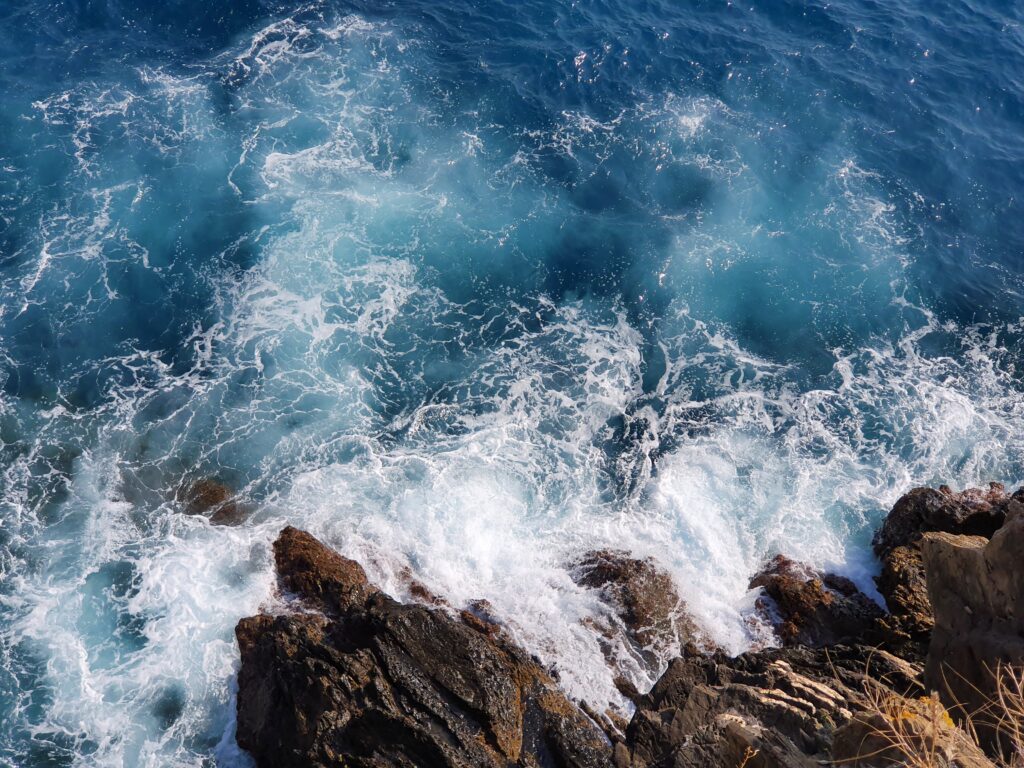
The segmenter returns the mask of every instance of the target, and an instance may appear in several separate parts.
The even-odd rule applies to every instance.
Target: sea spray
[[[942,24],[919,24],[912,5],[869,14],[859,3],[796,9],[592,7],[529,4],[355,11],[319,2],[297,8],[241,3],[216,21],[200,10],[188,35],[155,12],[135,18],[136,36],[112,5],[95,17],[54,14],[33,65],[26,65],[24,18],[8,18],[9,66],[0,72],[0,298],[0,600],[0,759],[19,765],[247,765],[233,738],[234,623],[242,616],[277,608],[269,544],[286,523],[309,529],[360,563],[392,595],[407,597],[409,573],[455,605],[485,598],[516,639],[554,670],[571,696],[628,711],[587,620],[602,611],[593,594],[572,583],[566,565],[588,548],[617,547],[660,562],[711,639],[733,652],[765,639],[749,619],[748,577],[776,551],[840,571],[871,590],[870,533],[892,501],[915,483],[1019,482],[1024,436],[1020,390],[1019,221],[1012,199],[1023,149],[1004,70],[969,64],[943,70],[935,41],[955,56]],[[183,501],[202,480],[230,489],[247,518],[238,526],[213,526]],[[1020,62],[1013,22],[958,25],[973,50],[998,49],[1002,61]],[[935,95],[964,80],[975,92],[950,106]],[[917,36],[896,55],[887,48],[911,20]],[[897,66],[931,73],[911,88]],[[653,682],[648,669],[626,668],[640,688]]]

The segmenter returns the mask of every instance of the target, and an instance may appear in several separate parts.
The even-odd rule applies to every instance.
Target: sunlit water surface
[[[173,4],[29,0],[0,7],[0,764],[23,766],[245,766],[232,731],[235,622],[274,600],[270,541],[286,522],[309,529],[365,565],[373,579],[401,598],[406,569],[454,604],[485,597],[524,645],[557,671],[569,693],[599,705],[624,706],[586,619],[602,609],[568,577],[564,563],[588,548],[611,546],[654,557],[671,571],[691,611],[715,641],[736,652],[753,642],[747,579],[775,551],[849,574],[871,589],[870,535],[890,504],[913,484],[1024,480],[1024,406],[1020,383],[1024,257],[1024,13],[1015,2],[671,2],[667,0],[373,3],[181,0]],[[228,528],[183,513],[182,488],[211,477],[237,490],[250,517]]]

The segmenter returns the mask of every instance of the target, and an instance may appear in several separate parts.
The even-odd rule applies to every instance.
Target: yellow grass
[[[956,710],[964,713],[964,720],[957,726],[941,702],[937,693],[917,699],[909,699],[895,693],[883,683],[868,678],[865,684],[866,715],[860,719],[868,728],[872,745],[877,748],[859,755],[852,762],[870,761],[906,765],[912,768],[936,768],[945,767],[958,739],[967,739],[978,745],[978,727],[983,727],[996,734],[1003,751],[993,762],[1000,768],[1024,768],[1024,668],[1000,664],[993,675],[995,692],[982,696],[985,703],[978,711],[968,712],[966,707],[956,706]]]

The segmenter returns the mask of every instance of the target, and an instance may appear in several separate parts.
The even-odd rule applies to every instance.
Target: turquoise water
[[[402,597],[406,570],[455,603],[483,597],[577,697],[625,708],[585,619],[602,609],[565,574],[564,562],[589,546],[621,546],[664,563],[707,633],[735,652],[764,638],[749,620],[748,576],[776,550],[848,573],[870,589],[869,534],[898,495],[915,484],[1024,481],[1021,380],[1024,254],[1024,13],[1018,3],[730,2],[421,3],[174,2],[158,9],[108,0],[49,3],[0,3],[0,764],[23,766],[245,766],[232,732],[233,623],[274,603],[269,542],[285,522],[308,528],[365,565],[375,580]],[[249,518],[228,528],[183,513],[182,488],[212,477],[236,490]],[[625,654],[621,661],[641,686],[651,678]]]

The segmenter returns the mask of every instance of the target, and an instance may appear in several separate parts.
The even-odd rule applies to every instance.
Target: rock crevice
[[[984,703],[999,665],[1024,666],[1024,494],[993,485],[987,490],[915,489],[900,499],[873,540],[882,568],[877,583],[889,609],[886,613],[845,578],[816,571],[779,555],[752,579],[751,587],[763,590],[757,608],[774,626],[782,646],[730,656],[703,643],[670,577],[653,562],[613,551],[593,551],[570,563],[570,573],[582,588],[595,590],[609,614],[593,627],[606,643],[624,643],[651,670],[670,652],[677,655],[646,695],[622,683],[636,710],[627,725],[566,697],[549,672],[510,639],[481,600],[459,611],[438,598],[404,605],[374,587],[361,567],[301,530],[284,528],[273,547],[285,613],[244,618],[235,629],[241,656],[238,689],[237,739],[262,768],[390,767],[671,768],[694,767],[805,768],[826,763],[879,766],[910,762],[926,752],[945,766],[989,768],[1018,748],[1000,728],[974,722],[977,741],[960,725]]]

